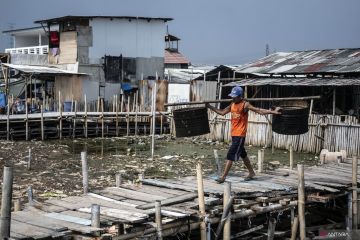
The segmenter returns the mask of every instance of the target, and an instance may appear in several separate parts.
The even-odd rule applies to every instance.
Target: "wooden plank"
[[[154,194],[150,194],[139,192],[132,190],[123,188],[109,187],[105,190],[124,197],[130,199],[139,200],[149,202],[154,202],[157,200],[162,200],[166,199],[165,197],[153,195]]]
[[[149,216],[146,214],[142,214],[134,212],[129,212],[125,210],[115,209],[116,208],[101,207],[100,210],[100,214],[121,219],[125,220],[124,221],[128,220],[126,221],[133,223],[138,223],[143,222],[148,219]],[[91,208],[79,208],[78,211],[87,213],[91,213]]]
[[[161,206],[166,206],[187,201],[195,199],[197,196],[197,194],[195,193],[187,193],[187,194],[179,196],[177,196],[169,198],[162,200],[161,201]],[[154,203],[149,203],[147,204],[138,206],[135,208],[144,209],[148,209],[153,208],[155,207]]]
[[[55,219],[61,220],[78,224],[88,226],[92,225],[91,224],[91,220],[87,219],[85,219],[77,217],[66,215],[59,213],[48,213],[44,215],[44,216]]]
[[[69,210],[67,211],[61,212],[61,214],[77,217],[87,219],[91,219],[91,214],[83,212]],[[115,223],[122,223],[124,222],[120,219],[103,215],[100,214],[100,222],[103,224],[108,225],[112,225]]]
[[[29,212],[17,211],[19,212],[13,212],[11,218],[16,221],[26,223],[40,227],[46,228],[50,230],[59,232],[62,231],[68,230],[68,228],[63,225],[59,224],[56,220],[46,217],[37,213]]]
[[[57,233],[45,228],[39,227],[21,222],[15,220],[11,220],[11,232],[15,234],[18,234],[23,235],[27,237],[30,237],[34,239],[38,239],[50,237],[53,235],[57,235],[55,234]]]

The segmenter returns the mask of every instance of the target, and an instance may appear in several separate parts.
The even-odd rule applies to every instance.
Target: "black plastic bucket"
[[[309,107],[307,101],[287,101],[277,105],[282,108],[282,115],[273,115],[272,127],[273,131],[279,134],[290,135],[296,135],[303,134],[308,132],[308,123]]]
[[[176,137],[188,137],[201,135],[206,134],[210,132],[208,117],[207,108],[184,108],[178,109],[173,111],[174,121],[175,123]]]

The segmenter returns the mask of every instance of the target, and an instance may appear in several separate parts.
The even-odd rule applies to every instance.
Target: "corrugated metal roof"
[[[38,74],[38,75],[43,74],[43,75],[47,74],[58,75],[89,75],[85,73],[79,73],[61,69],[54,67],[35,66],[29,65],[24,65],[8,64],[2,63],[2,65],[6,66],[13,69],[20,71],[20,72],[31,73],[35,75]]]
[[[205,71],[201,69],[199,70],[195,68],[196,69],[176,69],[166,68],[165,71],[165,77],[172,83],[188,83],[192,80],[198,77],[203,75]]]
[[[360,79],[352,78],[250,78],[248,79],[244,79],[240,81],[234,82],[229,83],[222,86],[233,86],[237,85],[244,86],[301,86],[356,86],[354,85],[360,86]]]
[[[34,23],[58,23],[66,21],[78,20],[87,19],[100,18],[119,19],[135,19],[148,20],[148,21],[152,20],[156,20],[169,21],[173,20],[173,18],[169,18],[153,17],[147,17],[127,16],[73,16],[69,15],[67,16],[66,16],[55,18],[40,20],[35,21]]]
[[[173,52],[166,50],[165,49],[164,63],[167,64],[189,64],[189,61],[179,52]]]
[[[335,74],[348,73],[360,73],[360,48],[355,48],[353,49],[340,49],[320,50],[289,52],[281,52],[275,53],[247,64],[245,64],[237,68],[236,71],[241,73],[256,74],[298,74],[321,73],[331,73]]]

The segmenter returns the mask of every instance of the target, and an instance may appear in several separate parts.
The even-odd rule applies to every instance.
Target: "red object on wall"
[[[56,31],[51,31],[50,34],[50,41],[52,45],[59,45],[59,33]]]

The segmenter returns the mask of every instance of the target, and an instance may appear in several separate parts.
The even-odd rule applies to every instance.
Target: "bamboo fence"
[[[274,144],[274,148],[284,149],[288,149],[292,144],[294,151],[314,153],[319,153],[323,149],[327,149],[330,151],[335,151],[346,150],[348,156],[360,155],[360,126],[357,122],[356,117],[344,115],[323,115],[313,114],[309,115],[309,132],[299,135],[283,135],[272,132],[271,121],[271,116],[263,116],[249,111],[248,127],[246,139],[246,144],[255,146],[268,147]],[[211,132],[207,136],[208,139],[219,141],[231,141],[230,128],[230,115],[220,116],[213,112],[209,111],[209,119]]]

